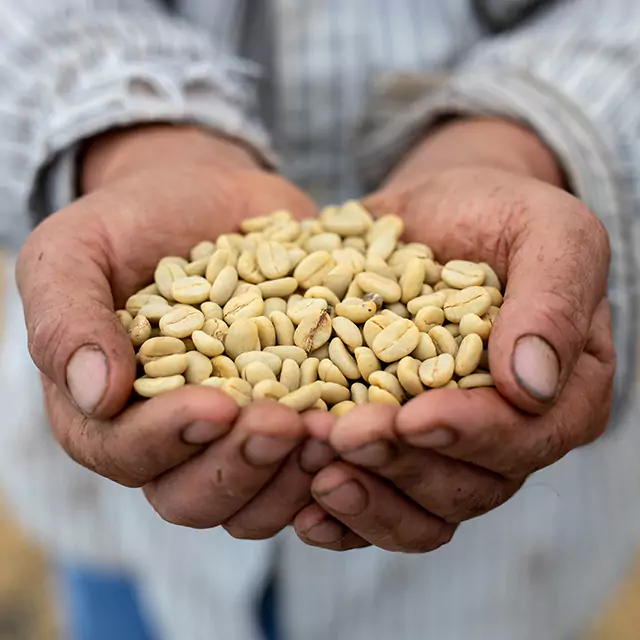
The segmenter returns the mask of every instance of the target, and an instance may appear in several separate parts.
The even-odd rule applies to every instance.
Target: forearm
[[[520,175],[526,175],[557,186],[564,186],[564,177],[558,161],[552,152],[534,132],[514,122],[491,118],[459,118],[445,123],[429,132],[406,156],[390,174],[385,182],[386,186],[407,187],[424,179],[424,173],[466,166],[477,166],[498,168]]]
[[[253,169],[264,166],[257,155],[240,141],[221,136],[196,126],[149,125],[108,132],[88,142],[81,156],[80,190],[84,193],[96,190],[105,184],[126,176],[140,168],[171,166],[177,167],[191,164],[210,165],[219,171]]]

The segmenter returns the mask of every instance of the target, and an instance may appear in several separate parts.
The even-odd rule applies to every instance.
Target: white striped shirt
[[[576,638],[618,577],[639,536],[640,518],[629,505],[639,497],[640,469],[635,457],[640,438],[628,408],[637,405],[635,355],[638,327],[636,298],[640,153],[640,3],[635,0],[213,0],[0,0],[0,238],[19,239],[34,221],[73,198],[75,153],[81,140],[113,126],[158,120],[196,123],[242,138],[269,158],[278,156],[283,172],[322,203],[358,196],[375,185],[427,125],[443,113],[495,114],[519,120],[534,128],[561,159],[574,191],[601,217],[610,235],[613,252],[610,288],[619,357],[615,427],[609,435],[534,476],[507,506],[463,526],[451,545],[425,557],[405,557],[372,550],[335,554],[306,548],[286,532],[274,541],[241,543],[218,531],[190,531],[162,523],[145,503],[142,494],[111,485],[72,465],[53,444],[47,431],[35,373],[26,356],[19,304],[11,281],[7,331],[0,354],[0,387],[12,401],[0,431],[0,480],[22,515],[51,547],[119,561],[138,572],[164,640],[252,640],[257,636],[250,615],[254,597],[271,564],[276,562],[284,595],[282,617],[289,640],[391,638],[524,640]]]

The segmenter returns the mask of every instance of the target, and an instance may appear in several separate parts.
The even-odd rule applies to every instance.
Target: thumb
[[[537,218],[527,221],[515,220],[519,230],[513,233],[508,264],[508,281],[503,305],[496,320],[489,344],[489,364],[499,391],[521,409],[533,413],[542,413],[555,402],[568,380],[585,345],[594,312],[605,294],[610,252],[607,234],[598,219],[571,197],[567,212],[555,206],[536,210]]]
[[[91,223],[84,213],[81,225],[74,206],[45,220],[31,235],[20,253],[16,274],[18,287],[23,301],[30,353],[36,365],[77,407],[85,415],[103,419],[111,417],[121,410],[129,397],[136,370],[134,352],[129,339],[113,312],[113,299],[107,275],[109,271],[108,260],[97,222]]]

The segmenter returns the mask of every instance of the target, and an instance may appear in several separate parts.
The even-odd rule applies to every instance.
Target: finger
[[[531,193],[530,201],[522,214],[511,218],[512,236],[505,299],[493,329],[489,345],[489,362],[497,387],[504,396],[523,410],[538,413],[546,411],[559,396],[570,377],[586,342],[594,313],[605,292],[609,260],[608,236],[598,219],[569,195],[558,194],[552,202]]]
[[[301,419],[294,411],[276,402],[266,401],[252,404],[243,409],[229,435],[206,449],[202,454],[190,462],[171,471],[145,486],[145,494],[152,505],[164,519],[175,524],[197,528],[210,528],[224,523],[246,505],[264,488],[305,435]]]
[[[435,451],[411,446],[397,440],[394,433],[394,420],[398,407],[384,424],[384,432],[379,427],[371,430],[366,419],[370,415],[355,410],[339,418],[331,434],[331,442],[343,461],[361,467],[393,484],[399,491],[428,511],[450,523],[457,523],[483,514],[497,507],[511,497],[521,485],[521,481],[512,481],[474,465],[441,455]],[[372,416],[379,407],[372,407]]]
[[[134,352],[130,340],[115,316],[110,284],[107,278],[110,268],[106,243],[95,220],[82,225],[76,209],[48,219],[34,231],[22,249],[17,267],[17,282],[24,305],[29,351],[38,368],[84,415],[102,419],[109,418],[121,410],[130,395],[136,371]]]
[[[308,440],[292,453],[271,481],[244,507],[223,524],[224,528],[234,537],[245,539],[263,539],[272,537],[292,522],[294,518],[311,500],[310,488],[313,475],[305,466],[302,454],[307,451],[306,463],[317,465],[319,469],[329,465],[335,459],[335,452],[327,444],[320,441]]]
[[[294,521],[294,528],[301,541],[310,546],[320,547],[327,550],[342,551],[370,546],[370,544],[345,527],[342,523],[332,517],[315,502],[308,506],[297,515]]]
[[[335,458],[335,452],[326,441],[313,437],[304,442],[298,449],[291,454],[284,465],[264,489],[257,494],[252,500],[222,525],[232,536],[243,539],[264,539],[272,537],[287,525],[291,524],[295,515],[311,502],[310,488],[313,474],[330,464]],[[316,411],[302,413],[301,418],[305,434],[315,434],[326,439],[335,418],[326,412]]]
[[[556,461],[574,448],[592,441],[600,435],[606,426],[611,406],[613,377],[615,369],[615,359],[607,338],[608,310],[601,306],[596,315],[587,345],[590,350],[581,355],[573,375],[556,405],[544,416],[530,416],[520,413],[494,389],[454,390],[435,390],[412,400],[401,409],[396,420],[396,433],[410,444],[435,450],[457,459],[464,460],[516,480]]]
[[[318,474],[312,484],[312,494],[320,506],[356,534],[368,542],[385,550],[422,553],[433,550],[450,541],[456,526],[444,522],[401,495],[387,483],[364,471],[350,465],[339,462],[331,465]]]
[[[215,389],[200,387],[188,387],[133,405],[112,421],[103,421],[86,417],[79,413],[65,395],[60,392],[51,381],[43,377],[45,399],[54,435],[69,455],[81,465],[120,484],[131,487],[139,487],[198,454],[203,446],[225,436],[230,429],[239,412],[237,405],[226,395]]]
[[[289,457],[269,483],[252,499],[223,524],[226,531],[235,538],[258,540],[271,538],[292,522],[297,513],[311,502],[310,488],[312,477],[301,469],[299,461],[300,446]]]

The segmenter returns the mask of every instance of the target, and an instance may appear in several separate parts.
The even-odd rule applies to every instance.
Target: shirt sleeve
[[[377,99],[387,105],[377,108],[378,116],[370,119],[363,136],[361,167],[371,186],[377,183],[436,121],[446,115],[489,115],[512,119],[531,127],[556,154],[564,168],[573,192],[599,216],[607,228],[612,248],[609,294],[614,313],[614,332],[619,359],[616,389],[616,408],[621,408],[634,380],[637,329],[635,283],[637,276],[634,247],[638,236],[637,209],[640,192],[640,146],[637,141],[640,124],[640,33],[640,3],[635,0],[568,0],[556,4],[511,32],[482,41],[452,73],[439,79],[424,79],[421,97],[401,106],[382,93]]]
[[[162,9],[158,1],[139,0],[0,0],[0,195],[3,205],[0,211],[0,241],[14,238],[30,227],[30,213],[37,218],[46,213],[45,187],[52,187],[57,207],[73,196],[74,172],[74,153],[81,140],[117,126],[156,121],[196,123],[244,141],[259,153],[268,165],[273,163],[267,137],[254,112],[254,91],[259,69],[234,56],[230,39],[207,32]],[[233,0],[218,5],[226,11],[238,10],[241,3]],[[54,163],[53,175],[42,181],[44,169]]]

